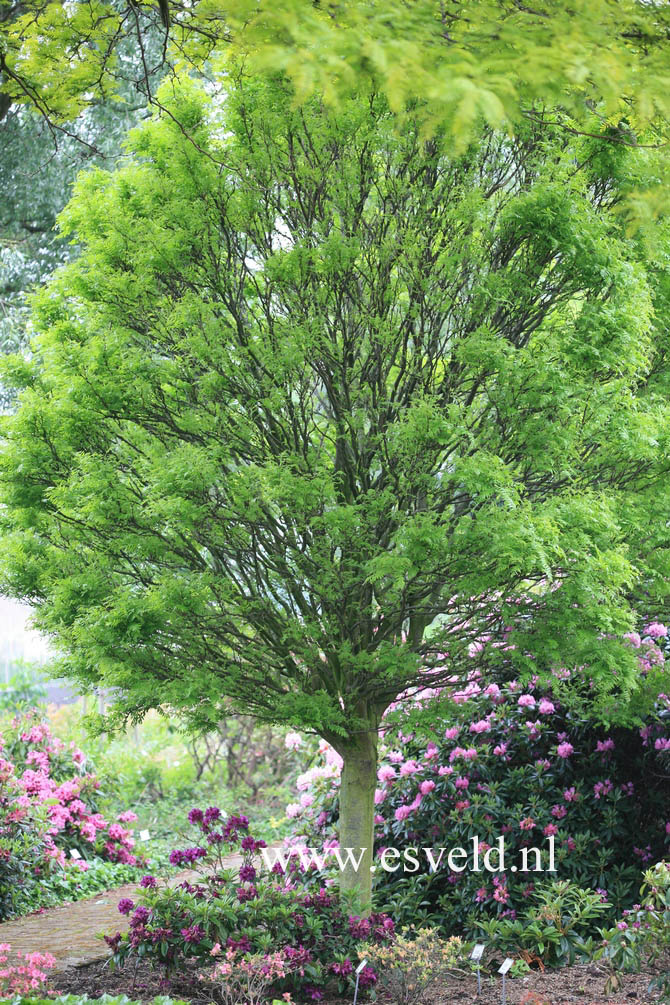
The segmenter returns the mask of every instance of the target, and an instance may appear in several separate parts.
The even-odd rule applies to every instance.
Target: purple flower
[[[150,875],[145,875],[141,880],[139,886],[145,888],[154,888],[158,885],[155,877]]]
[[[203,928],[198,923],[187,928],[181,929],[181,935],[186,943],[196,943],[201,941],[204,937],[205,933]]]
[[[573,745],[568,742],[563,742],[558,745],[557,750],[557,754],[560,758],[567,759],[574,751]]]
[[[252,900],[258,897],[258,892],[254,884],[247,887],[239,887],[237,890],[237,898],[240,903]]]
[[[243,934],[239,939],[236,939],[231,936],[229,936],[226,942],[226,947],[231,948],[236,951],[240,951],[243,954],[251,952],[251,944],[247,935]]]
[[[204,819],[204,815],[202,810],[197,808],[192,808],[188,815],[188,819],[191,824],[201,824]]]
[[[135,905],[133,901],[129,898],[122,898],[118,904],[118,909],[121,914],[128,915],[132,911]]]
[[[143,924],[150,918],[150,911],[144,906],[139,906],[135,911],[131,922],[131,926],[136,927],[141,924]]]
[[[257,874],[256,870],[253,866],[249,865],[243,865],[239,870],[239,877],[242,882],[253,882],[255,879]]]

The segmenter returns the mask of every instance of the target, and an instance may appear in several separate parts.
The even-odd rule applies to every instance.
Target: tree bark
[[[364,914],[369,915],[371,908],[373,868],[374,812],[374,797],[376,782],[378,733],[376,729],[354,735],[348,740],[339,744],[343,762],[339,802],[339,844],[343,860],[348,862],[340,877],[340,888],[341,892],[356,890],[359,896]],[[351,850],[358,867],[347,858],[347,848]]]

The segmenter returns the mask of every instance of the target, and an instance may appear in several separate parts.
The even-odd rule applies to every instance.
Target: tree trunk
[[[347,864],[340,876],[340,888],[341,892],[356,890],[360,898],[364,914],[370,914],[373,870],[374,798],[376,783],[378,731],[371,730],[353,736],[339,745],[343,763],[339,802],[339,844],[343,859]],[[351,849],[351,853],[358,867],[347,858],[347,849]]]

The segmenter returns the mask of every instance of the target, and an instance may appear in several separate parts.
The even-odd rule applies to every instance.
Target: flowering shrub
[[[602,930],[603,944],[597,955],[607,960],[612,969],[605,989],[612,992],[620,986],[619,972],[638,971],[645,962],[654,962],[660,957],[665,955],[670,947],[670,862],[660,862],[653,868],[645,872],[639,903],[635,904],[631,910],[624,911],[622,917],[610,930]],[[651,982],[649,990],[660,989],[663,993],[663,1000],[670,1001],[670,971],[666,970]]]
[[[555,675],[553,688],[535,678],[524,684],[514,679],[487,683],[478,670],[473,670],[466,685],[447,700],[443,693],[429,732],[404,725],[387,729],[381,740],[375,842],[378,858],[387,847],[414,853],[414,860],[394,860],[395,871],[376,868],[376,903],[392,910],[396,921],[442,924],[448,932],[476,935],[478,923],[489,917],[514,919],[525,915],[532,894],[546,879],[570,880],[579,887],[597,889],[601,898],[619,909],[632,904],[643,865],[662,857],[670,839],[668,764],[670,753],[669,698],[659,694],[657,712],[639,728],[599,729],[560,702],[563,673]],[[334,847],[335,841],[340,761],[324,743],[325,763],[305,773],[298,781],[300,796],[286,811],[295,821],[295,839],[313,847]],[[667,628],[654,622],[642,636],[632,633],[626,639],[637,651],[642,675],[664,666]],[[482,858],[503,837],[505,867],[492,873],[482,869]],[[548,868],[551,840],[554,844],[556,873],[525,871],[521,852],[526,848],[528,869]],[[458,846],[469,852],[467,862],[449,866],[448,852]],[[473,837],[479,838],[479,871],[475,870]],[[427,710],[438,699],[428,692],[421,697]],[[422,849],[431,848],[435,870]],[[497,852],[492,852],[490,862],[498,864]],[[540,863],[530,848],[540,849]],[[588,679],[582,689],[588,702]]]
[[[463,943],[458,937],[452,937],[445,941],[433,929],[421,929],[417,931],[412,927],[405,927],[391,944],[365,944],[359,950],[359,958],[368,960],[379,976],[379,986],[390,992],[393,1002],[399,1005],[423,1005],[432,1001],[437,986],[448,974],[456,969],[463,956]]]
[[[230,948],[225,952],[225,958],[217,964],[209,974],[201,974],[200,978],[216,988],[217,995],[225,1005],[265,1005],[270,987],[277,982],[285,980],[291,970],[291,965],[281,953],[248,955],[240,957],[237,950]],[[217,944],[213,949],[211,955],[218,955],[222,948]]]
[[[611,905],[603,901],[602,895],[591,890],[585,890],[566,880],[541,884],[533,894],[521,918],[490,918],[479,923],[481,940],[504,957],[520,951],[523,960],[559,966],[590,959],[596,948],[592,933],[605,912],[611,910]]]
[[[197,883],[183,882],[176,888],[163,887],[152,874],[142,878],[138,899],[123,898],[118,909],[131,920],[128,932],[105,937],[117,965],[138,957],[149,957],[163,965],[168,973],[178,966],[182,974],[189,961],[197,966],[217,960],[214,972],[216,980],[226,976],[222,968],[228,968],[237,985],[253,978],[254,983],[272,972],[275,994],[297,990],[310,1000],[321,1001],[325,984],[336,981],[341,991],[350,985],[358,947],[363,941],[383,943],[393,940],[394,924],[388,916],[376,913],[365,919],[344,908],[339,896],[323,888],[307,889],[284,874],[279,863],[269,872],[257,855],[266,844],[250,835],[248,819],[241,815],[225,817],[218,808],[192,809],[188,819],[197,836],[197,844],[171,852],[171,863],[193,866],[201,875]],[[224,857],[236,850],[242,853],[242,863],[235,871],[224,867]],[[362,973],[362,987],[372,986],[377,978],[371,967]]]
[[[26,954],[17,954],[21,962],[12,964],[8,963],[11,945],[3,942],[0,946],[0,998],[8,998],[19,995],[44,996],[55,996],[56,992],[48,986],[48,971],[56,965],[56,960],[51,954],[35,952]]]
[[[142,862],[131,852],[134,844],[132,832],[126,825],[137,819],[132,811],[123,812],[111,823],[99,811],[100,780],[86,769],[86,756],[72,743],[67,745],[52,734],[47,724],[33,711],[14,718],[2,726],[0,734],[0,920],[30,904],[33,888],[55,869],[84,872],[89,868],[88,859],[99,857],[105,860],[136,867]],[[81,856],[75,860],[67,857],[73,850]]]

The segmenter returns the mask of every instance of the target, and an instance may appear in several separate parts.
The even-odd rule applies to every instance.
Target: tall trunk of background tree
[[[340,876],[340,888],[341,892],[357,890],[364,913],[369,914],[371,908],[374,822],[374,797],[376,786],[378,732],[376,726],[367,731],[355,734],[338,745],[343,761],[339,802],[339,842],[342,853],[346,859],[346,848],[352,849],[352,854],[358,865],[358,870],[350,861]]]

